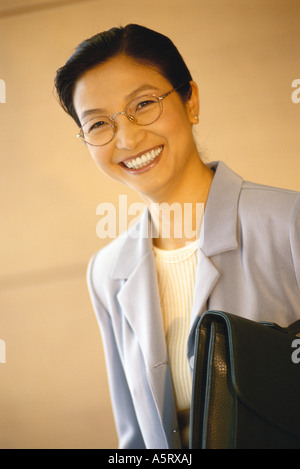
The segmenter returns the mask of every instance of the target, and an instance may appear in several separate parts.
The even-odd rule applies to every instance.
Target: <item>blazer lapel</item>
[[[238,248],[237,232],[237,220],[238,202],[243,179],[231,170],[222,162],[208,164],[215,172],[208,198],[205,210],[200,238],[199,256],[198,263],[193,307],[191,317],[191,321],[190,332],[188,342],[188,356],[191,365],[193,364],[194,346],[194,331],[198,319],[203,313],[207,307],[209,298],[222,273],[216,268],[213,262],[213,257],[228,251],[233,250]]]
[[[134,332],[142,348],[144,357],[147,365],[151,367],[166,360],[166,347],[160,310],[160,305],[157,287],[155,267],[151,253],[148,253],[140,260],[120,291],[117,296],[118,300],[126,318]]]
[[[124,284],[117,296],[122,312],[126,318],[142,351],[145,364],[146,374],[161,424],[161,442],[164,438],[166,447],[176,445],[176,440],[172,431],[177,425],[176,409],[171,377],[168,362],[168,355],[164,333],[157,279],[155,261],[150,233],[150,219],[148,209],[142,216],[134,235],[129,231],[111,274],[113,278],[124,279]],[[158,432],[154,438],[159,438]],[[138,230],[139,235],[135,236]]]
[[[150,223],[148,209],[143,214],[137,228],[133,231],[129,231],[111,273],[111,277],[124,280],[123,286],[117,295],[122,310],[141,345],[146,362],[149,366],[153,366],[162,361],[166,360],[166,345],[164,336],[162,319],[154,256],[152,249],[152,242],[148,229]]]

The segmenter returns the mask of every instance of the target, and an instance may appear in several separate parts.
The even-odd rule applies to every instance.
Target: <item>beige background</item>
[[[292,81],[300,78],[299,46],[300,40],[300,0],[192,0],[36,1],[2,1],[0,7],[0,78],[6,82],[6,103],[0,104],[0,163],[1,167],[0,204],[1,221],[0,238],[0,338],[6,343],[6,364],[0,364],[0,448],[112,448],[117,446],[100,335],[87,292],[85,279],[86,265],[91,255],[108,241],[96,236],[96,208],[102,201],[117,203],[118,194],[128,194],[129,202],[138,200],[135,194],[101,174],[89,157],[85,148],[75,137],[77,128],[59,107],[53,96],[53,79],[56,69],[61,66],[80,41],[102,30],[115,25],[137,22],[161,31],[172,38],[184,56],[200,89],[202,108],[196,139],[207,160],[221,159],[246,178],[258,182],[300,190],[300,105],[292,102]]]

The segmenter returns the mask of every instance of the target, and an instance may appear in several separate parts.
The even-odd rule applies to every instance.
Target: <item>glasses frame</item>
[[[130,122],[136,125],[143,126],[147,126],[152,124],[158,120],[162,114],[163,110],[163,105],[162,101],[172,93],[189,84],[188,82],[170,90],[162,95],[158,97],[156,94],[142,95],[138,97],[131,100],[126,106],[124,110],[116,113],[111,116],[95,116],[98,117],[105,117],[111,120],[111,126],[113,130],[113,134],[110,140],[103,144],[94,144],[90,143],[85,139],[84,135],[83,126],[87,124],[89,120],[80,127],[79,132],[76,136],[77,138],[81,138],[85,143],[92,146],[101,147],[106,145],[110,143],[114,138],[118,128],[117,124],[115,120],[118,115],[123,115],[127,117]],[[132,102],[147,96],[155,97],[158,101],[160,108],[160,112],[157,118],[148,124],[140,124],[137,122],[135,122],[133,116],[128,115],[127,111]]]

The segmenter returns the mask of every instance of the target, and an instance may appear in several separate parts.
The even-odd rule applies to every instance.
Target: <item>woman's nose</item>
[[[115,136],[116,142],[116,148],[121,149],[134,150],[139,142],[143,139],[143,136],[145,131],[142,127],[137,125],[130,121],[128,117],[124,115],[119,115],[115,121],[116,125],[116,132]]]

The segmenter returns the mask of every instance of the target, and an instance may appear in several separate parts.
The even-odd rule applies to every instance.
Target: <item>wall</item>
[[[105,177],[90,160],[84,145],[75,138],[77,128],[59,107],[53,95],[53,79],[56,69],[61,66],[81,40],[114,25],[137,22],[161,31],[170,36],[179,47],[200,87],[201,111],[196,137],[200,148],[207,160],[222,159],[245,178],[264,183],[300,190],[299,136],[300,104],[292,101],[292,80],[300,79],[299,50],[300,33],[299,22],[300,5],[298,0],[184,0],[96,1],[48,3],[41,9],[35,8],[7,14],[0,8],[0,79],[5,81],[5,101],[0,103],[1,186],[0,191],[1,228],[0,233],[0,338],[6,349],[5,363],[0,363],[0,448],[114,448],[117,444],[110,402],[101,339],[86,288],[85,278],[86,266],[91,255],[108,241],[96,236],[96,207],[103,201],[117,203],[118,194],[128,194],[129,202],[139,200],[130,190]]]

